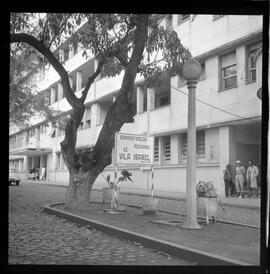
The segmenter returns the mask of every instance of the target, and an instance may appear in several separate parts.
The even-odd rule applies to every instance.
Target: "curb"
[[[198,250],[184,246],[176,244],[171,243],[166,241],[143,235],[138,233],[123,229],[113,226],[97,221],[75,215],[58,209],[52,208],[53,206],[62,203],[58,203],[42,207],[44,212],[50,214],[84,225],[89,225],[94,228],[107,234],[120,237],[120,238],[135,242],[138,242],[146,246],[160,250],[174,256],[197,262],[200,265],[252,265],[246,262],[236,260],[218,255]]]

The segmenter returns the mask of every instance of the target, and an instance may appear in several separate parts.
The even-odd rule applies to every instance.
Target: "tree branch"
[[[90,76],[86,85],[83,91],[82,90],[82,94],[80,100],[83,104],[85,100],[89,89],[91,85],[98,75],[99,75],[104,64],[104,61],[99,61],[98,66],[95,72]]]
[[[133,89],[134,83],[137,72],[137,68],[142,58],[142,54],[145,46],[147,34],[148,19],[149,15],[140,14],[137,18],[135,34],[134,41],[134,49],[133,51],[123,78],[121,87],[117,97],[113,104],[111,106],[107,114],[93,152],[96,160],[96,164],[95,168],[99,171],[104,169],[105,167],[111,163],[111,155],[112,149],[114,145],[114,136],[115,132],[119,131],[123,124],[131,121],[132,116],[127,99],[129,91],[130,93]]]
[[[63,89],[65,96],[67,100],[72,107],[76,105],[78,101],[78,99],[73,92],[70,86],[68,73],[49,48],[48,48],[42,43],[34,37],[30,35],[23,33],[17,33],[15,34],[11,34],[10,37],[10,42],[13,43],[18,43],[22,42],[28,44],[34,48],[40,53],[44,56],[57,72],[61,78],[62,82],[64,88]]]

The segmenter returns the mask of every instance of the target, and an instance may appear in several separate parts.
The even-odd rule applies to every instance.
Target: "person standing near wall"
[[[243,198],[244,189],[245,173],[245,169],[242,165],[241,161],[237,160],[236,163],[236,171],[235,184],[237,193],[239,198]]]
[[[42,180],[46,180],[46,168],[44,165],[41,170],[40,177],[39,179]]]
[[[248,166],[246,174],[247,185],[247,189],[250,193],[250,185],[251,177],[252,165],[252,161],[249,161],[248,164]]]
[[[228,197],[233,194],[234,188],[234,184],[232,179],[232,175],[231,168],[230,164],[227,164],[225,170],[223,172],[223,177],[225,185],[225,196]]]
[[[249,161],[249,166],[247,172],[247,180],[249,180],[249,197],[251,197],[254,192],[257,198],[258,197],[258,193],[257,188],[258,188],[257,179],[258,174],[259,176],[259,171],[258,167],[253,164],[252,161]]]

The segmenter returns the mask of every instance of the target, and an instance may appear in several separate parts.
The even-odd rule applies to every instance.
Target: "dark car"
[[[20,183],[20,179],[18,175],[19,174],[17,174],[14,172],[9,172],[9,184],[10,186],[13,182],[14,183],[18,186]]]

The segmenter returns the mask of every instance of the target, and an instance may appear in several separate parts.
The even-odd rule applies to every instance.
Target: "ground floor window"
[[[201,131],[197,131],[196,134],[196,146],[197,162],[200,162],[205,160],[205,131],[203,130]],[[181,155],[180,160],[181,158],[181,163],[186,163],[187,159],[187,133],[183,133],[182,135],[181,133],[181,152],[180,150]]]

